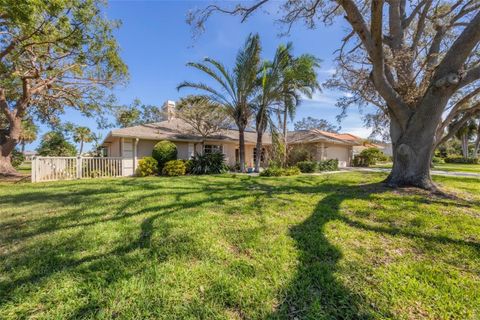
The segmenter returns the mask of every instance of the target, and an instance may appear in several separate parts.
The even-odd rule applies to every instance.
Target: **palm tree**
[[[21,152],[24,153],[25,149],[25,145],[34,141],[37,139],[38,129],[38,128],[33,122],[31,119],[26,119],[22,121],[20,138],[19,139],[21,146]]]
[[[309,54],[301,55],[295,59],[292,54],[293,48],[289,43],[286,48],[288,52],[288,62],[284,70],[283,79],[283,109],[281,112],[284,119],[279,121],[283,128],[284,150],[284,164],[286,163],[287,153],[287,118],[293,119],[297,108],[301,104],[302,95],[310,99],[315,91],[316,90],[321,90],[317,78],[316,68],[319,68],[321,60]]]
[[[456,138],[460,140],[461,146],[462,155],[464,158],[468,158],[469,154],[468,149],[469,144],[469,140],[472,139],[475,134],[476,126],[476,124],[473,119],[471,119],[462,126],[455,134]],[[455,122],[454,122],[449,126],[452,127],[455,125]]]
[[[238,53],[236,59],[235,66],[232,72],[228,71],[223,64],[213,59],[208,58],[204,59],[203,63],[195,63],[191,62],[186,65],[195,68],[203,72],[216,81],[219,86],[219,90],[204,83],[184,82],[180,84],[177,88],[179,90],[187,87],[201,90],[205,92],[205,96],[213,102],[222,106],[226,111],[229,116],[233,119],[239,130],[239,149],[240,171],[245,172],[245,147],[244,132],[253,114],[252,103],[257,87],[256,81],[260,63],[260,56],[261,48],[258,34],[250,35],[249,36],[243,47]]]
[[[93,135],[90,129],[87,127],[78,126],[73,129],[73,139],[76,143],[80,143],[79,155],[81,155],[83,151],[83,147],[85,142],[88,143],[93,141]]]
[[[256,149],[255,172],[259,172],[259,171],[263,146],[263,135],[269,125],[273,135],[277,129],[272,119],[272,116],[275,110],[274,107],[278,105],[282,100],[283,94],[283,85],[282,78],[284,69],[288,66],[289,58],[289,45],[285,46],[278,46],[273,62],[265,62],[258,82],[260,83],[260,90],[255,105],[256,117],[255,115],[257,138]]]

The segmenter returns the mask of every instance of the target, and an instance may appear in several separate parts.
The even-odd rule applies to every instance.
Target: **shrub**
[[[432,158],[432,163],[437,164],[441,164],[445,163],[445,161],[442,157],[434,156]]]
[[[191,174],[216,174],[223,173],[228,171],[228,166],[224,162],[225,158],[224,154],[217,152],[212,153],[204,154],[196,154],[191,160],[191,166],[189,170]]]
[[[17,168],[24,162],[25,158],[24,154],[21,152],[15,149],[12,151],[11,158],[11,163],[14,168]]]
[[[465,158],[461,156],[455,155],[452,155],[448,156],[443,160],[447,163],[469,164],[477,164],[479,163],[479,159],[477,158]]]
[[[174,143],[173,143],[169,141],[159,141],[154,147],[152,153],[152,157],[157,161],[159,170],[163,169],[163,166],[169,161],[178,159],[177,158],[177,149]]]
[[[184,161],[180,160],[172,160],[167,162],[164,166],[162,170],[162,174],[168,176],[176,176],[185,175],[186,171],[186,166]]]
[[[136,175],[142,177],[147,176],[154,175],[158,173],[158,164],[157,160],[152,157],[147,157],[140,159],[138,162],[138,166],[136,170]]]
[[[327,160],[321,161],[318,163],[318,170],[321,171],[334,171],[338,170],[338,163],[339,163],[337,159],[331,159]]]
[[[353,165],[356,167],[367,167],[371,165],[375,165],[378,161],[387,161],[389,160],[388,156],[387,156],[377,148],[373,147],[371,147],[366,149],[362,150],[360,154],[355,156],[353,160]]]
[[[296,165],[298,162],[309,161],[312,159],[310,151],[306,148],[302,146],[298,146],[300,147],[295,147],[291,149],[288,153],[287,163],[290,165]]]
[[[275,167],[270,167],[266,169],[260,173],[260,176],[271,177],[288,176],[299,175],[301,172],[299,168],[294,166],[283,169],[285,168]]]
[[[303,173],[311,173],[315,172],[318,166],[316,162],[310,161],[300,161],[302,162],[298,162],[296,165],[300,170]]]

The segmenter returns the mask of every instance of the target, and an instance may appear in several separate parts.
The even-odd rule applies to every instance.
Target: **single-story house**
[[[112,130],[106,137],[101,146],[104,151],[104,155],[110,157],[124,157],[124,169],[130,174],[134,173],[140,158],[151,156],[154,145],[161,140],[167,140],[176,144],[179,159],[189,159],[197,152],[201,152],[203,147],[205,152],[222,152],[225,156],[226,162],[230,167],[239,162],[239,153],[238,130],[226,129],[215,135],[210,136],[202,145],[202,138],[194,133],[191,127],[181,119],[175,117],[175,104],[172,100],[164,104],[164,113],[167,115],[165,121]],[[352,159],[354,146],[361,145],[362,139],[350,134],[339,134],[313,129],[314,130],[296,131],[288,132],[287,137],[289,148],[294,148],[298,147],[305,148],[309,151],[311,159],[317,161],[331,159],[338,159],[341,167],[348,166]],[[248,129],[245,133],[245,154],[247,166],[253,167],[257,155],[256,148],[256,132]],[[268,159],[268,150],[272,143],[269,135],[265,133],[263,141],[265,148],[262,152],[264,158]]]

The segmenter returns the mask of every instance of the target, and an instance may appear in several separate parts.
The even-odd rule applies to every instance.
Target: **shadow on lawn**
[[[29,267],[29,272],[9,280],[0,282],[0,308],[14,299],[28,299],[29,292],[34,292],[38,283],[64,271],[75,273],[86,281],[99,281],[96,285],[105,287],[133,276],[142,270],[146,262],[131,252],[145,250],[148,258],[160,263],[172,257],[185,256],[202,258],[202,248],[195,249],[195,240],[186,235],[181,235],[171,239],[168,237],[172,227],[167,221],[155,225],[158,219],[189,209],[205,205],[214,205],[236,200],[254,194],[255,205],[262,206],[262,200],[289,194],[302,194],[306,196],[325,195],[317,204],[312,213],[306,220],[290,229],[290,235],[294,240],[299,253],[296,275],[286,289],[279,296],[280,304],[269,318],[280,319],[369,319],[377,317],[391,317],[388,311],[377,309],[354,288],[349,288],[336,277],[337,272],[342,273],[337,265],[343,254],[325,237],[325,225],[331,221],[340,220],[350,226],[382,234],[395,235],[412,238],[419,238],[428,242],[453,244],[470,247],[480,252],[480,243],[412,232],[389,226],[377,226],[351,219],[340,211],[342,202],[349,199],[370,199],[372,195],[389,191],[379,184],[355,185],[339,185],[328,181],[301,177],[291,180],[295,185],[289,183],[275,184],[279,180],[258,178],[224,179],[220,176],[215,181],[198,176],[195,187],[182,188],[168,187],[169,195],[173,197],[169,203],[161,203],[129,211],[129,207],[149,197],[163,195],[165,191],[159,190],[127,200],[116,208],[116,213],[107,217],[100,215],[87,216],[87,220],[78,219],[74,224],[68,221],[69,214],[45,220],[35,221],[36,229],[14,235],[6,240],[16,241],[50,232],[55,232],[78,227],[83,227],[145,215],[139,224],[134,239],[109,251],[79,257],[78,253],[86,250],[78,234],[74,234],[58,243],[43,241],[25,248],[22,252],[11,251],[4,272]],[[90,301],[78,308],[71,318],[94,317],[96,312],[102,308],[101,301]],[[84,202],[96,194],[87,190],[80,194]],[[152,245],[152,233],[164,242],[159,245]],[[437,203],[451,205],[451,201],[434,198]],[[42,201],[31,194],[27,202]],[[129,179],[124,185],[135,187],[135,181]],[[205,195],[197,199],[185,198],[195,194]],[[88,279],[94,273],[102,274],[98,279]],[[16,199],[7,197],[3,199],[15,204]],[[237,310],[242,303],[235,302]],[[141,189],[153,190],[142,185]],[[57,198],[58,202],[63,203],[64,199]],[[22,292],[24,286],[31,288]],[[108,193],[108,188],[100,191]]]

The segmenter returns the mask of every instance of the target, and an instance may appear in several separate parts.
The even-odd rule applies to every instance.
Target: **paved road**
[[[460,177],[469,177],[480,178],[480,173],[459,172],[455,172],[436,170],[432,170],[431,173],[433,175],[453,176]],[[349,168],[345,168],[342,170],[351,171],[357,171],[376,172],[390,172],[391,169],[387,168],[369,168],[351,167],[347,167]]]

